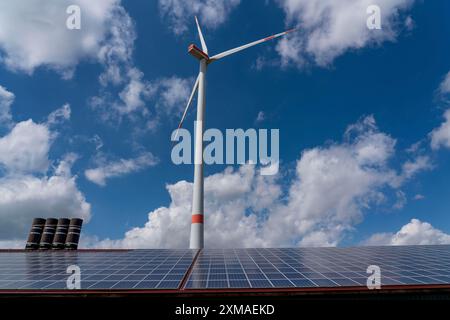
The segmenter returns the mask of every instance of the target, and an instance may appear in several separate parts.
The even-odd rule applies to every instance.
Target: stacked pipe
[[[55,235],[53,242],[53,249],[64,249],[69,227],[70,220],[66,218],[60,218],[57,225]]]
[[[42,218],[34,218],[32,224],[32,225],[25,248],[31,250],[38,249],[39,247],[40,241],[45,223],[46,220]]]
[[[64,249],[77,250],[83,219],[75,218],[70,219],[66,218],[61,218],[57,219],[53,218],[49,218],[45,219],[41,218],[35,218],[33,221],[26,245],[25,249],[32,250],[40,249],[45,250],[52,249],[57,250]]]
[[[44,228],[40,242],[40,248],[43,249],[51,249],[56,229],[56,227],[58,220],[54,218],[47,218],[45,223]]]
[[[83,221],[82,219],[76,218],[71,218],[67,236],[67,238],[65,244],[66,249],[76,250],[78,248],[78,244],[80,236],[81,229]]]

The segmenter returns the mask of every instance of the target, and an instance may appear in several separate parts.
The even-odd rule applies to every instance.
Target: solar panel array
[[[140,250],[118,251],[84,251],[0,252],[0,290],[59,290],[67,288],[67,266],[76,265],[81,268],[81,289],[88,290],[137,290],[141,289],[169,290],[258,289],[346,287],[366,287],[368,275],[367,271],[368,265],[378,265],[381,271],[381,285],[415,285],[450,284],[450,246],[401,246],[397,247],[311,248],[249,249],[205,249],[199,252],[196,259],[197,250]]]
[[[192,262],[195,252],[188,250],[133,250],[129,251],[104,251],[94,252],[68,251],[24,252],[0,253],[0,289],[67,289],[67,280],[70,274],[67,273],[67,267],[71,265],[79,266],[81,273],[81,289],[177,289],[183,277],[186,273]]]
[[[300,248],[264,249],[232,249],[218,250],[210,249],[202,251],[189,277],[186,288],[196,289],[211,288],[281,288],[298,287],[302,288],[313,287],[366,286],[368,277],[367,268],[371,265],[379,265],[381,272],[381,285],[446,284],[450,284],[450,246],[411,246],[409,247],[369,247],[347,248]]]

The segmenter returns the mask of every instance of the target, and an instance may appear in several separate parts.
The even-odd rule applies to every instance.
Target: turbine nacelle
[[[208,62],[209,58],[208,54],[203,51],[194,44],[190,44],[188,48],[188,53],[190,54],[199,60],[206,59]]]

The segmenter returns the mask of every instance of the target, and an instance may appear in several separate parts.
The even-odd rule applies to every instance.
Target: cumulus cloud
[[[398,31],[395,26],[400,13],[411,6],[414,0],[380,0],[375,3],[369,0],[346,0],[342,1],[326,0],[317,1],[305,0],[278,0],[286,15],[286,25],[298,25],[299,31],[290,37],[281,39],[277,46],[277,50],[280,55],[284,65],[292,63],[298,66],[302,66],[307,61],[311,60],[321,66],[329,65],[337,57],[350,50],[356,50],[370,45],[379,44],[385,41],[393,41],[397,37]],[[366,22],[368,16],[366,12],[368,5],[377,4],[381,10],[381,30],[368,30]]]
[[[128,73],[130,81],[120,93],[119,96],[123,103],[116,104],[116,107],[120,114],[128,114],[133,112],[139,109],[143,112],[147,112],[147,109],[145,109],[145,101],[149,98],[155,94],[155,88],[151,84],[143,79],[143,73],[136,68],[132,68]]]
[[[394,154],[395,140],[388,135],[378,131],[373,117],[369,116],[348,128],[343,143],[324,147],[319,147],[304,151],[297,163],[296,173],[297,177],[290,187],[287,205],[270,215],[267,223],[270,227],[273,242],[280,244],[321,245],[337,245],[346,231],[350,230],[361,221],[365,210],[379,204],[384,198],[381,189],[390,185],[397,175],[388,165],[388,161]]]
[[[71,168],[78,156],[70,153],[57,162],[57,166],[49,165],[53,163],[49,158],[49,151],[56,133],[51,131],[47,123],[35,123],[32,119],[13,124],[11,130],[0,138],[0,247],[23,247],[32,219],[37,216],[46,217],[62,216],[79,217],[89,220],[90,216],[90,205],[86,200],[83,194],[78,188],[76,182],[76,176],[72,175]],[[48,119],[59,119],[59,114],[65,115],[64,107],[53,113]]]
[[[64,0],[58,1],[30,0],[26,4],[18,2],[0,2],[0,62],[12,70],[32,74],[36,68],[43,67],[58,71],[65,78],[70,78],[79,62],[85,60],[99,62],[103,69],[98,78],[102,89],[97,96],[93,98],[93,105],[104,105],[102,118],[110,120],[112,112],[117,117],[134,112],[142,106],[142,98],[145,94],[145,83],[142,72],[136,69],[133,64],[132,57],[136,36],[134,24],[131,18],[122,6],[120,0],[101,0],[93,2],[86,0]],[[81,12],[81,30],[69,30],[66,26],[66,20],[69,16],[65,11],[69,5],[79,5]],[[123,86],[119,97],[109,97],[111,91],[115,91],[118,85]],[[9,114],[2,112],[8,109],[7,104],[1,103],[0,116]],[[114,104],[117,108],[108,108]]]
[[[210,28],[215,28],[225,22],[229,14],[240,2],[240,0],[215,0],[211,1],[207,0],[159,0],[159,8],[163,17],[169,20],[171,28],[175,34],[180,34],[184,32],[189,28],[187,26],[194,24],[193,16],[198,15],[201,25]]]
[[[40,177],[29,174],[9,174],[0,178],[0,240],[8,240],[16,238],[19,234],[21,239],[26,239],[26,234],[31,224],[32,218],[37,217],[52,217],[56,216],[81,217],[88,220],[90,217],[90,205],[86,200],[84,196],[78,189],[76,183],[76,177],[71,175],[69,170],[70,164],[66,160],[62,160],[56,168],[51,174]]]
[[[116,161],[108,162],[104,159],[100,159],[98,167],[85,170],[85,177],[90,181],[99,185],[104,186],[106,185],[106,180],[111,178],[123,176],[127,174],[137,172],[151,166],[157,165],[158,159],[150,153],[146,152],[135,158],[129,159],[120,159]]]
[[[0,3],[0,62],[12,70],[32,74],[39,66],[58,71],[65,78],[71,78],[80,61],[97,61],[103,69],[99,77],[100,88],[98,93],[90,99],[91,106],[100,113],[100,118],[108,122],[118,123],[125,117],[132,120],[142,120],[147,123],[152,122],[156,127],[158,120],[158,112],[166,111],[186,100],[190,91],[187,85],[191,80],[174,77],[168,77],[150,82],[145,79],[143,72],[136,67],[133,60],[134,44],[137,36],[134,22],[118,0],[101,0],[93,2],[86,0],[64,0],[58,1],[30,0],[25,4],[18,2]],[[69,16],[65,11],[69,5],[78,5],[81,10],[81,30],[69,30],[66,26],[66,20]],[[9,107],[13,99],[4,88],[0,86],[0,122],[7,122],[11,118]],[[218,15],[231,6],[227,1],[222,4],[209,2],[204,10],[204,15],[215,21],[214,12]],[[50,115],[49,121],[58,121],[69,115],[67,108],[60,111],[64,113]],[[151,101],[155,107],[151,112],[146,104]],[[158,87],[160,95],[154,95]],[[171,5],[163,7],[168,9]]]
[[[42,173],[47,171],[49,163],[48,154],[51,142],[51,135],[47,126],[34,123],[31,119],[16,124],[8,134],[0,138],[0,164],[4,170],[8,172],[31,173],[38,172]]]
[[[10,69],[31,74],[39,67],[49,68],[58,72],[65,78],[71,78],[77,65],[84,60],[97,62],[102,66],[103,70],[99,76],[100,92],[92,100],[92,105],[100,108],[102,119],[120,118],[142,108],[147,85],[143,79],[143,73],[133,66],[132,55],[136,36],[134,22],[122,6],[120,0],[101,0],[93,2],[86,0],[65,0],[57,1],[31,0],[26,3],[14,2],[0,2],[0,62]],[[76,5],[80,7],[81,13],[81,28],[77,30],[71,30],[66,27],[66,21],[69,16],[65,10],[71,5]],[[7,103],[1,103],[0,116],[7,115]],[[53,116],[59,116],[60,121],[67,114],[50,115],[49,121],[58,120]],[[112,96],[111,92],[115,92],[120,84],[120,96]],[[116,107],[110,109],[111,104]]]
[[[243,166],[238,171],[228,167],[224,172],[207,177],[205,183],[206,240],[209,247],[224,247],[263,246],[265,242],[258,226],[263,216],[265,207],[271,207],[280,195],[280,187],[274,183],[273,178],[268,178],[257,173],[254,166]],[[135,228],[127,232],[123,240],[103,240],[95,246],[132,247],[142,248],[149,247],[182,248],[188,245],[190,225],[190,212],[192,193],[192,183],[184,181],[179,182],[166,186],[171,198],[171,203],[169,207],[161,207],[148,214],[149,219],[145,226],[140,228]]]
[[[364,213],[388,201],[385,192],[397,192],[400,185],[394,185],[394,181],[398,181],[401,174],[396,172],[389,164],[395,152],[395,139],[379,131],[373,117],[369,115],[348,128],[342,142],[333,143],[303,151],[297,163],[296,170],[288,185],[272,176],[260,176],[255,165],[242,166],[238,169],[229,168],[205,178],[205,241],[209,247],[260,247],[297,246],[322,246],[337,245],[363,219]],[[141,248],[158,247],[179,248],[187,246],[189,238],[192,183],[184,181],[166,185],[171,199],[169,205],[155,209],[148,214],[148,222],[142,227],[136,227],[127,232],[123,239],[98,241],[94,246],[131,247]]]
[[[120,6],[115,6],[112,12],[114,19],[109,25],[105,40],[98,54],[99,61],[102,63],[104,70],[99,77],[101,88],[99,94],[91,99],[91,105],[95,110],[99,110],[102,119],[108,122],[119,122],[125,117],[133,121],[142,120],[156,127],[162,115],[175,116],[170,111],[177,107],[180,109],[189,96],[192,79],[186,79],[175,76],[157,79],[150,81],[146,80],[144,73],[135,66],[132,57],[136,36],[135,25],[128,13]],[[110,94],[118,89],[118,95]],[[151,103],[153,108],[147,105]]]
[[[15,97],[13,93],[8,91],[7,89],[0,85],[0,123],[1,125],[10,126],[10,125],[12,121],[11,106],[13,102]]]
[[[102,0],[93,2],[88,0],[64,0],[58,1],[30,0],[25,3],[18,1],[1,1],[0,6],[0,50],[4,53],[1,62],[11,69],[31,73],[37,68],[42,66],[58,70],[65,76],[70,76],[74,68],[81,59],[91,58],[95,59],[103,44],[109,24],[114,18],[114,11],[121,1],[115,0]],[[69,30],[66,26],[67,15],[66,10],[69,5],[78,5],[81,9],[82,20],[80,30]]]
[[[412,219],[409,223],[405,225],[396,233],[378,233],[373,235],[362,244],[368,245],[427,245],[446,244],[450,244],[450,235],[440,230],[435,228],[430,224],[426,222],[423,222],[417,219]]]

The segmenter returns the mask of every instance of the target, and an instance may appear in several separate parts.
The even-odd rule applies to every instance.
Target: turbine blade
[[[182,126],[188,110],[190,106],[194,96],[197,90],[199,81],[199,75],[198,75],[194,85],[193,89],[189,98],[185,109],[179,124],[175,134],[174,139],[172,139],[172,141],[176,141],[176,138],[177,140],[179,130]]]
[[[242,46],[231,49],[215,55],[210,58],[211,61],[218,60],[227,56],[243,50],[258,44],[277,38],[283,36],[296,30],[297,29],[291,29],[265,38],[246,44]]]
[[[208,50],[200,27],[197,17],[195,17],[195,19],[199,35],[200,40],[201,42],[201,46],[204,53],[208,54]]]

